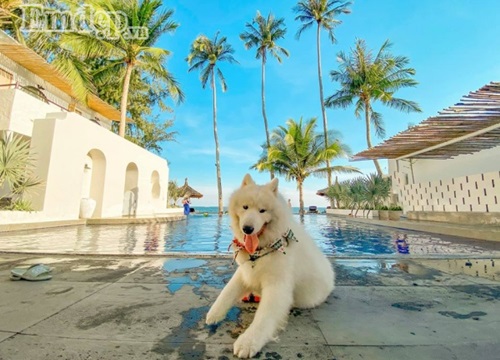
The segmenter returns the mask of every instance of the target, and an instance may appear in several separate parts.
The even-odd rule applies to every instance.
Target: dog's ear
[[[244,187],[248,185],[255,185],[255,183],[252,178],[250,174],[247,173],[244,177],[242,183],[241,187]]]
[[[279,181],[278,178],[274,178],[272,181],[267,184],[266,183],[266,187],[268,187],[276,196],[278,189],[278,185]]]

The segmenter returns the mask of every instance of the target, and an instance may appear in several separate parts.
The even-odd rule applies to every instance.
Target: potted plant
[[[380,206],[378,210],[379,220],[389,220],[389,209],[388,207],[384,205],[385,206]]]
[[[389,207],[389,220],[399,220],[403,212],[401,211],[403,210],[401,206],[396,205]]]

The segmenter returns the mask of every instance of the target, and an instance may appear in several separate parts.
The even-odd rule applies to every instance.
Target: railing
[[[47,98],[42,99],[34,94],[34,93],[30,91],[26,91],[25,87],[23,86],[18,82],[15,83],[5,84],[0,85],[0,88],[6,87],[10,89],[11,88],[21,90],[25,93],[29,94],[31,96],[36,98],[41,101],[54,105],[60,108],[62,110],[60,111],[70,112],[68,109],[57,103]]]
[[[91,119],[92,118],[87,118],[80,113],[73,110],[72,111],[57,103],[47,98],[45,94],[42,90],[39,90],[45,97],[41,99],[41,96],[37,96],[34,92],[27,89],[27,86],[24,86],[17,82],[16,83],[0,84],[0,88],[8,88],[8,89],[12,88],[16,89],[21,90],[25,93],[35,98],[48,104],[56,105],[61,111],[68,112],[73,112],[91,121],[100,126],[102,125],[97,118]]]

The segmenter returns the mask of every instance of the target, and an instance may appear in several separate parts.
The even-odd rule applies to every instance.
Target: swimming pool
[[[215,215],[204,216],[200,215],[191,215],[185,220],[175,222],[132,225],[102,225],[76,226],[13,232],[0,234],[0,251],[13,252],[132,255],[151,255],[178,254],[182,253],[204,255],[229,255],[228,247],[233,237],[230,229],[228,216],[219,217]],[[354,222],[350,220],[327,215],[307,215],[302,218],[304,226],[316,241],[325,254],[342,257],[447,256],[445,255],[480,256],[487,257],[500,256],[500,244],[496,243],[441,236],[428,233],[402,230]],[[398,237],[407,239],[397,242]]]

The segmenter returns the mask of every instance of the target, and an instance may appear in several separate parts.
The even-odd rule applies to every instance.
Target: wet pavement
[[[230,311],[226,320],[216,328],[204,326],[204,319],[209,307],[234,271],[230,259],[212,258],[91,257],[0,254],[0,359],[214,359],[218,360],[233,359],[232,344],[250,323],[256,310],[256,304],[241,304]],[[409,259],[339,259],[333,263],[337,272],[337,287],[324,304],[313,310],[292,309],[286,330],[279,335],[279,341],[268,344],[256,357],[260,359],[372,359],[497,359],[500,351],[500,259]],[[16,266],[33,264],[40,262],[54,266],[53,279],[45,282],[9,281],[9,270]]]

